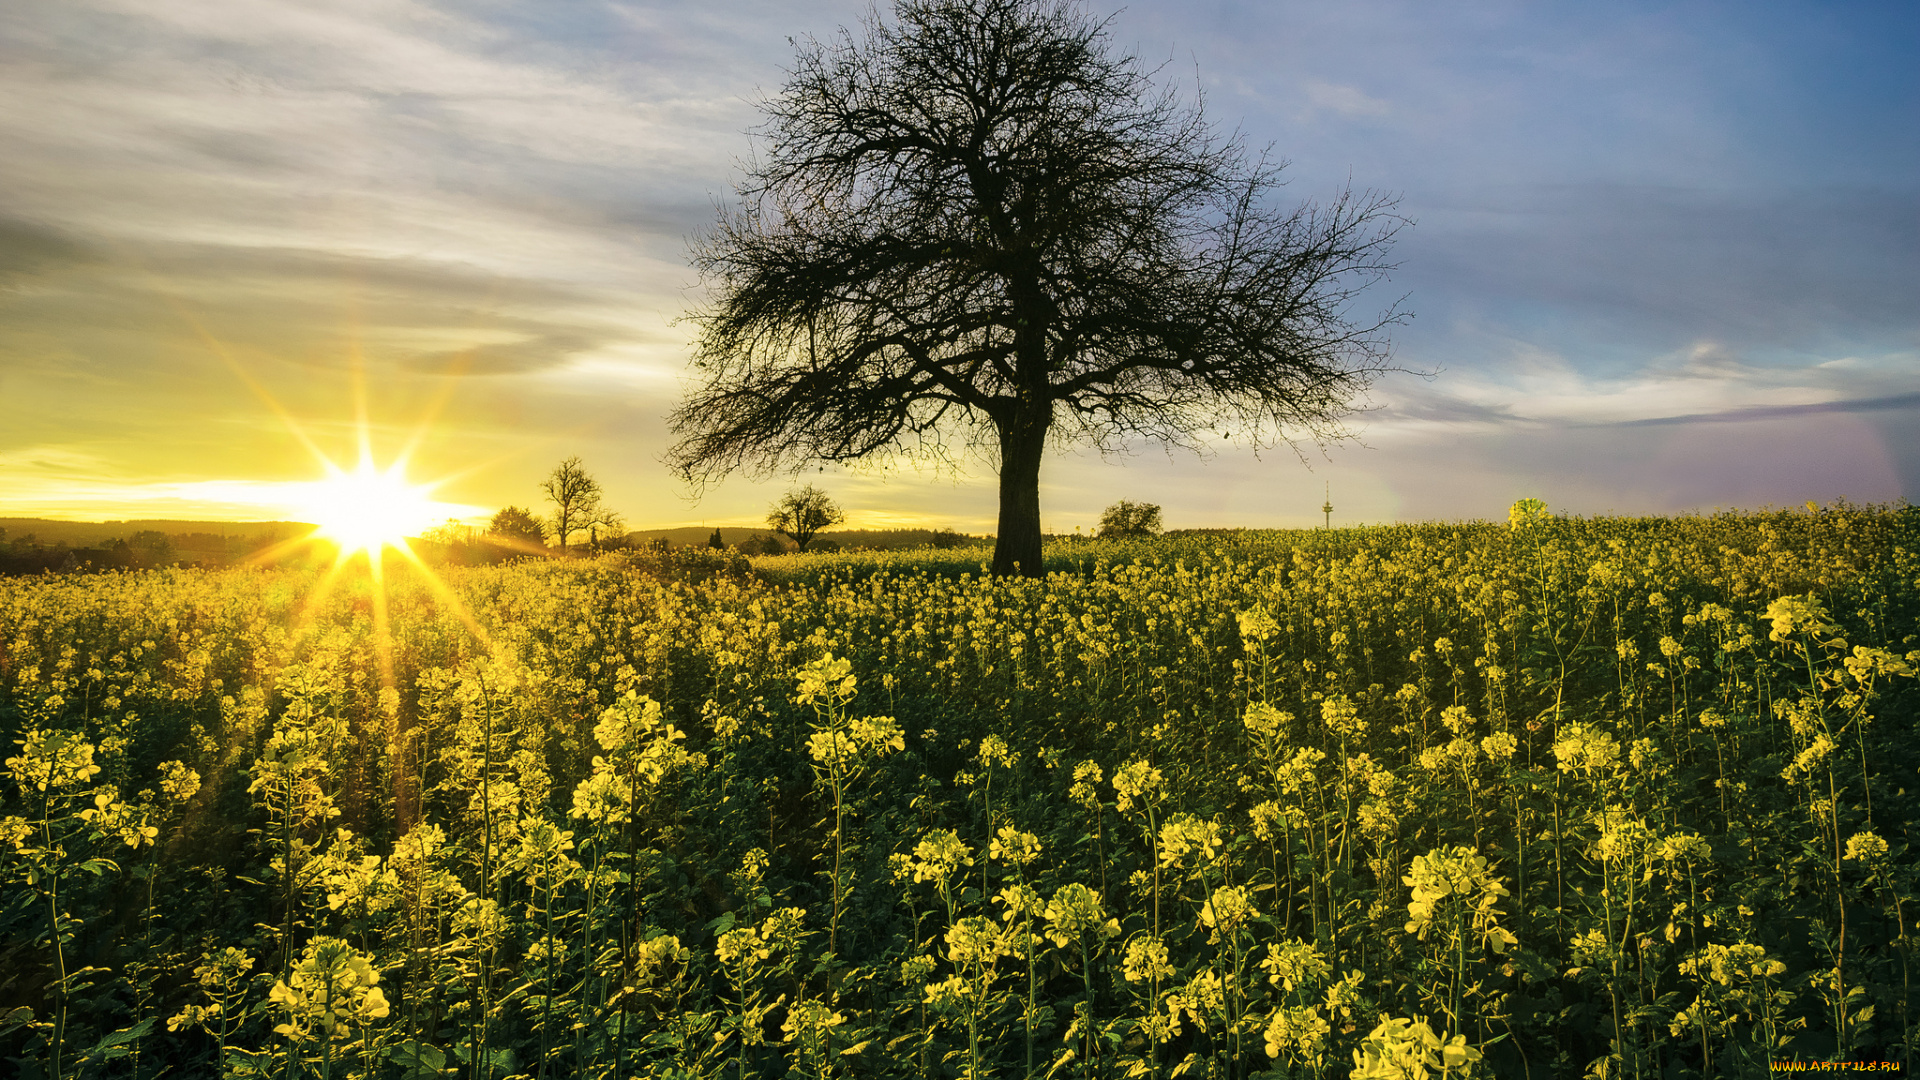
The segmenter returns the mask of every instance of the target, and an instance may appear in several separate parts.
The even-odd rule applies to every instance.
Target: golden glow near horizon
[[[310,483],[300,503],[303,517],[319,526],[315,535],[338,545],[344,558],[363,552],[376,556],[383,547],[404,548],[407,536],[416,536],[445,519],[440,504],[431,499],[431,485],[416,485],[405,480],[405,459],[396,461],[383,471],[369,457],[363,454],[357,467],[348,472],[327,461],[328,478]]]

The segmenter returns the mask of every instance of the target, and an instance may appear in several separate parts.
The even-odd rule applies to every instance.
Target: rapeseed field
[[[1907,508],[1849,507],[1656,519],[1554,517],[1529,500],[1504,521],[1052,544],[1045,579],[994,580],[967,550],[746,559],[701,551],[442,571],[180,570],[0,579],[0,1054],[19,1077],[1009,1077],[1753,1077],[1794,1062],[1913,1063],[1916,798],[1920,798],[1920,523]]]

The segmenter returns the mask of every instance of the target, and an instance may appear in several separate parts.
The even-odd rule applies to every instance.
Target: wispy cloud
[[[1831,414],[1920,411],[1920,392],[1877,397],[1792,405],[1752,407],[1715,412],[1660,417],[1624,422],[1624,426],[1645,426],[1708,423],[1730,423],[1826,415]]]
[[[1387,101],[1369,95],[1357,87],[1314,80],[1306,82],[1305,91],[1310,113],[1323,111],[1347,118],[1384,116],[1392,110]]]
[[[1562,355],[1511,341],[1509,356],[1426,382],[1402,379],[1388,384],[1376,409],[1366,415],[1368,430],[1391,434],[1451,426],[1485,428],[1640,426],[1909,409],[1920,405],[1920,357],[1904,352],[1870,362],[1855,358],[1815,365],[1762,365],[1749,362],[1717,342],[1700,342],[1676,355],[1655,357],[1636,370],[1621,373],[1577,365]]]

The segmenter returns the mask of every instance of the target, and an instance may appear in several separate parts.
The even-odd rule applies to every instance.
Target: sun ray
[[[370,603],[373,626],[373,644],[377,675],[383,688],[396,688],[393,646],[389,617],[384,560],[372,559],[369,563],[369,571],[372,585]]]
[[[336,559],[321,574],[305,598],[294,618],[294,627],[296,635],[305,636],[319,621],[319,614],[327,600],[331,597],[345,564],[343,560]]]
[[[326,452],[305,426],[183,302],[160,289],[177,315],[221,362],[246,386],[318,465],[322,476],[304,484],[297,501],[316,526],[311,532],[270,545],[244,561],[249,565],[274,566],[330,546],[334,557],[318,571],[295,617],[295,634],[302,638],[317,626],[321,612],[354,564],[365,559],[377,678],[383,689],[397,689],[389,594],[393,579],[385,562],[389,550],[399,557],[438,602],[445,606],[489,653],[497,654],[500,646],[456,591],[411,548],[407,538],[437,524],[446,506],[431,499],[432,492],[446,483],[477,472],[496,462],[469,462],[465,468],[424,484],[407,479],[407,468],[451,398],[456,379],[449,377],[431,398],[396,455],[382,468],[376,460],[366,358],[355,333],[346,355],[353,428],[354,465],[348,469]]]
[[[169,305],[200,339],[268,409],[297,441],[317,460],[325,462],[330,460],[323,449],[313,440],[295,418],[261,382],[252,375],[221,341],[175,298],[168,294],[163,294]]]
[[[445,604],[477,640],[491,652],[496,648],[491,636],[453,589],[409,548],[401,548],[399,553],[421,573],[421,579],[431,593]]]

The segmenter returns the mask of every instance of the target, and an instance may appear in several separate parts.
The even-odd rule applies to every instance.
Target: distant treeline
[[[246,523],[230,533],[195,531],[171,533],[143,527],[115,536],[108,529],[146,523],[77,523],[31,520],[32,531],[12,532],[0,525],[0,574],[15,575],[48,572],[91,572],[183,566],[220,567],[246,561],[312,528],[294,523]]]
[[[967,534],[948,529],[837,529],[820,533],[810,544],[809,551],[902,550],[924,548],[946,549],[986,544],[991,538]],[[791,540],[762,528],[725,527],[721,528],[683,527],[673,529],[640,531],[628,534],[626,540],[632,547],[662,542],[672,547],[695,546],[717,546],[736,549],[748,555],[791,553],[796,547]]]
[[[695,548],[737,552],[749,556],[791,554],[796,548],[792,540],[764,529],[685,527],[672,529],[638,531],[590,544],[575,544],[572,555],[626,551],[661,554]],[[557,549],[514,544],[476,529],[439,529],[411,542],[412,549],[429,565],[491,565],[528,555],[556,555]],[[991,539],[945,530],[899,529],[895,530],[839,530],[820,534],[810,545],[809,552],[913,550],[927,548],[944,549],[989,544]]]
[[[251,561],[302,562],[318,556],[305,545],[286,545],[308,534],[314,526],[291,522],[227,523],[172,521],[78,522],[25,518],[0,518],[0,575],[97,572],[174,567],[223,567]],[[796,550],[792,540],[766,529],[687,527],[674,529],[639,531],[577,547],[576,554],[622,550],[663,552],[685,548],[720,548],[751,556],[787,554]],[[552,548],[517,545],[479,529],[445,527],[410,542],[421,559],[433,565],[491,565],[526,556],[557,554]],[[991,539],[946,529],[853,529],[824,532],[809,545],[813,552],[949,549],[991,544]]]

